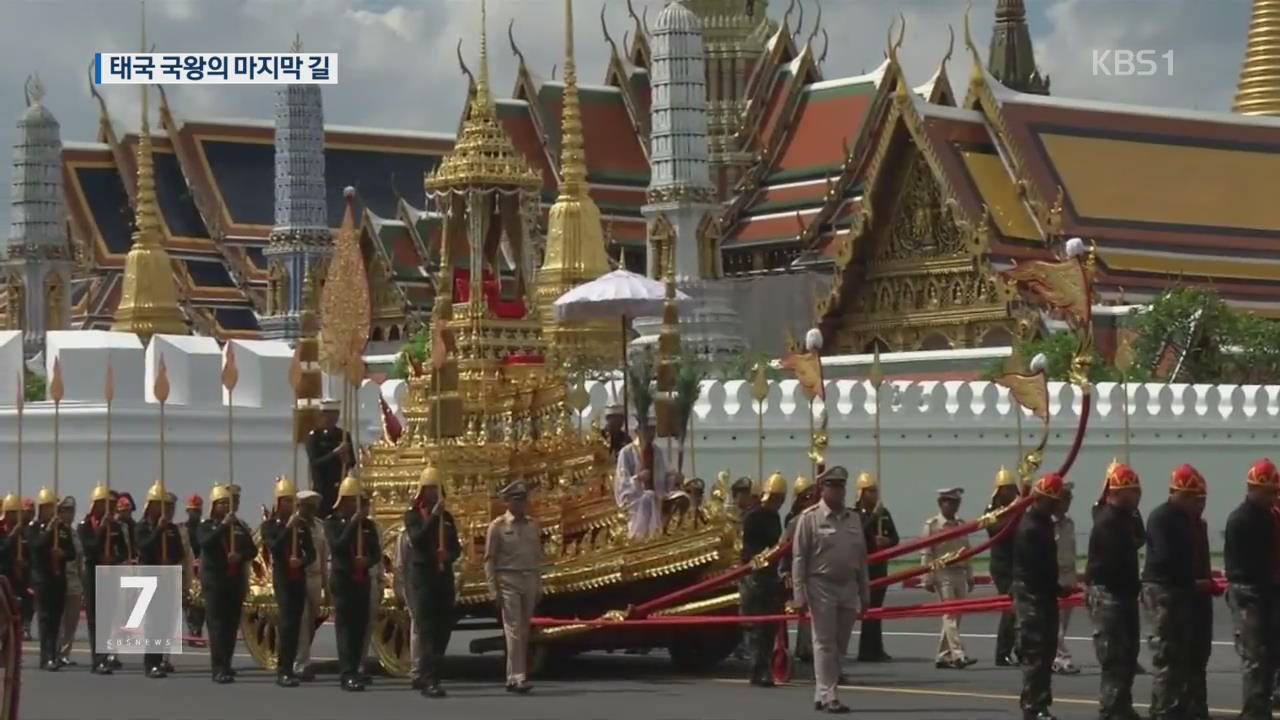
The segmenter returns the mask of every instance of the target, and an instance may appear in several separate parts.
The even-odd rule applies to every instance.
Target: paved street
[[[502,656],[466,654],[471,634],[455,635],[448,664],[448,699],[427,700],[411,690],[406,680],[379,678],[365,694],[341,693],[333,675],[322,675],[317,682],[290,690],[275,687],[271,676],[255,667],[247,655],[238,656],[239,683],[223,687],[209,682],[206,652],[195,648],[174,659],[180,672],[163,681],[149,680],[140,674],[140,656],[125,656],[126,669],[108,678],[88,674],[85,651],[77,654],[81,665],[53,673],[34,671],[36,646],[29,642],[24,683],[22,717],[26,720],[334,720],[405,717],[425,713],[433,720],[470,718],[608,720],[767,720],[813,716],[811,670],[801,665],[791,686],[770,690],[751,688],[742,679],[745,669],[740,662],[729,661],[704,677],[681,677],[672,671],[663,652],[645,656],[601,653],[579,656],[535,681],[535,693],[526,697],[508,695],[501,686]],[[963,623],[967,650],[982,662],[966,671],[944,671],[933,668],[937,620],[898,621],[887,626],[886,644],[895,661],[884,665],[849,665],[847,673],[853,683],[840,697],[855,710],[855,717],[902,720],[1017,718],[1018,671],[993,667],[995,616],[973,616]],[[1063,720],[1082,720],[1095,718],[1098,677],[1085,615],[1078,609],[1070,627],[1070,646],[1083,673],[1074,677],[1055,677],[1056,713]],[[1239,706],[1239,663],[1232,646],[1227,609],[1220,603],[1215,612],[1215,644],[1209,678],[1210,703],[1216,717],[1233,716]],[[317,657],[333,657],[332,628],[326,625],[317,641]],[[912,604],[925,598],[920,591],[901,591],[890,595],[890,604]],[[1144,703],[1149,697],[1149,678],[1140,677],[1134,694]]]

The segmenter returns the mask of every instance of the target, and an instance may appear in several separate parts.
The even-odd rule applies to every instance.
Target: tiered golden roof
[[[481,0],[480,70],[466,120],[453,150],[426,180],[427,190],[436,191],[474,187],[512,187],[538,189],[542,184],[541,178],[523,155],[518,152],[498,120],[489,84],[485,0]]]
[[[558,198],[548,213],[548,234],[544,261],[538,273],[537,299],[542,311],[548,344],[553,352],[595,365],[611,362],[617,354],[618,334],[615,322],[564,323],[555,321],[553,304],[556,299],[578,285],[606,274],[610,269],[600,210],[589,194],[583,132],[574,51],[572,0],[565,0],[565,42],[564,83],[561,143],[561,179]]]
[[[1280,116],[1280,0],[1254,0],[1245,54],[1232,111],[1240,114]]]
[[[113,331],[138,333],[145,340],[155,334],[187,334],[187,325],[179,305],[173,269],[163,242],[156,191],[148,113],[147,85],[141,86],[142,118],[137,150],[138,175],[136,193],[136,218],[131,247],[126,259],[121,298],[114,318]],[[142,52],[146,52],[144,14],[142,28]]]

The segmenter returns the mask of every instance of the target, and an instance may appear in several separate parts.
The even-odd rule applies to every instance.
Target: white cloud
[[[473,71],[478,47],[478,2],[463,0],[151,0],[147,34],[160,50],[247,51],[284,50],[299,32],[307,49],[340,52],[340,85],[325,88],[325,116],[332,123],[447,131],[455,130],[465,90],[454,53],[459,37]],[[1027,0],[1038,61],[1052,77],[1054,95],[1220,110],[1229,108],[1248,22],[1249,0],[1178,1]],[[28,73],[39,72],[47,89],[46,103],[62,122],[64,140],[92,140],[97,126],[97,108],[88,96],[86,71],[94,52],[136,48],[138,7],[128,0],[0,0],[0,43],[9,60],[0,66],[0,148],[12,148],[15,121],[22,112],[22,84]],[[949,73],[958,95],[963,96],[970,68],[962,27],[966,3],[956,0],[822,0],[823,24],[832,39],[824,71],[828,78],[870,70],[882,61],[890,19],[902,13],[908,22],[901,56],[912,82],[924,83],[932,74],[947,47],[948,23],[955,27],[956,45]],[[489,0],[489,43],[495,91],[505,93],[511,88],[514,66],[506,36],[507,23],[514,18],[516,39],[529,62],[545,77],[563,58],[562,0]],[[172,106],[180,116],[270,117],[272,97],[268,87],[167,87]],[[1092,49],[1109,48],[1173,50],[1173,77],[1099,78],[1092,76]],[[575,1],[578,62],[583,82],[598,83],[603,77],[607,48],[600,31],[600,2]],[[137,89],[115,86],[104,91],[118,129],[138,126]],[[972,8],[973,38],[985,58],[995,1],[983,0]],[[616,42],[632,27],[623,0],[606,0],[606,16]],[[806,0],[802,40],[809,35],[816,15],[815,0]],[[8,157],[0,162],[0,187],[8,187]],[[788,3],[772,0],[770,13],[780,18]],[[7,234],[8,203],[0,204],[0,224]],[[654,18],[663,0],[650,0],[649,18]]]

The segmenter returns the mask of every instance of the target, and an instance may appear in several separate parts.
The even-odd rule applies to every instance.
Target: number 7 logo
[[[140,593],[125,624],[125,629],[139,629],[158,588],[158,578],[154,576],[131,576],[120,578],[120,588],[125,589],[139,589]]]

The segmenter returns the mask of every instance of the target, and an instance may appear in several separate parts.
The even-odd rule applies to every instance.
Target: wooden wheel
[[[7,579],[0,577],[0,672],[3,684],[0,688],[0,720],[17,720],[19,703],[22,644],[21,614],[17,597],[12,591]]]
[[[372,644],[377,658],[385,672],[392,677],[409,677],[412,662],[411,651],[410,618],[405,609],[385,604],[377,610],[373,633]]]
[[[269,671],[277,669],[278,610],[273,601],[272,603],[250,604],[246,606],[242,614],[241,633],[246,648],[257,664],[262,668]]]

